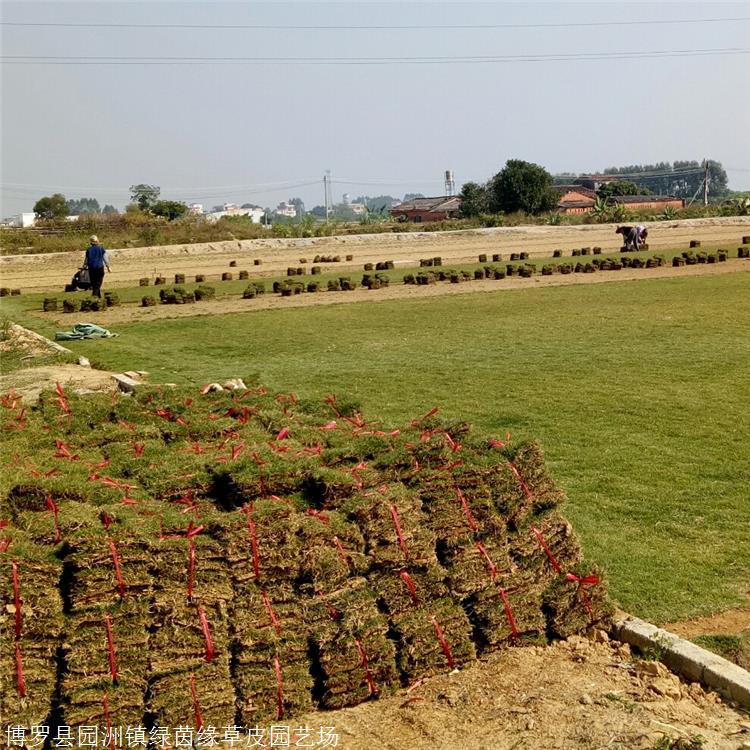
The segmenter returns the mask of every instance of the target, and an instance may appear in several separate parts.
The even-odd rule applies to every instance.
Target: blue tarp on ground
[[[116,337],[118,333],[112,333],[108,330],[97,325],[89,323],[80,323],[75,325],[71,331],[63,332],[58,332],[54,335],[56,340],[71,340],[92,339]]]

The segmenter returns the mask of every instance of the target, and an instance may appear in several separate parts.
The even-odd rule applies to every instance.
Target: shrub
[[[312,281],[307,284],[307,293],[315,293],[321,291],[322,289],[321,283],[317,281]]]
[[[502,254],[498,254],[493,254],[492,257],[492,262],[501,262],[502,260]]]
[[[404,275],[403,279],[403,283],[406,284],[417,284],[416,279],[414,274],[410,273]]]
[[[235,260],[233,260],[229,262],[229,266],[232,267],[236,267],[237,265],[237,261]]]
[[[157,301],[154,296],[143,296],[141,299],[141,306],[144,307],[157,306]]]
[[[589,247],[583,247],[585,248],[581,248],[581,255],[586,256],[591,254],[591,248]]]
[[[581,256],[581,250],[579,249],[573,249],[572,252],[572,256],[575,257]]]
[[[249,274],[247,270],[241,270],[240,272],[239,270],[238,278],[241,280],[246,280],[249,278]]]
[[[526,260],[530,257],[529,256],[528,252],[520,252],[520,260]]]
[[[139,286],[142,287],[148,287],[150,283],[150,279],[147,277],[143,277],[139,279]]]
[[[548,265],[543,265],[541,271],[543,276],[549,276],[553,275],[554,271],[554,266],[547,264]]]
[[[257,266],[261,265],[262,262],[261,259],[254,259],[253,262],[254,265]]]
[[[212,299],[215,297],[215,288],[211,286],[207,286],[201,285],[196,288],[193,293],[196,300],[197,301]]]
[[[339,279],[332,279],[328,281],[327,286],[328,291],[341,291],[341,285]]]
[[[154,285],[165,285],[166,283],[166,279],[165,277],[157,276],[154,280]]]
[[[44,298],[43,303],[43,312],[56,312],[58,308],[58,301],[56,297],[50,298]]]
[[[80,307],[80,301],[75,299],[64,299],[63,302],[63,312],[68,313],[74,313],[79,311]]]
[[[499,269],[494,269],[493,272],[493,277],[495,280],[499,280],[504,279],[506,275],[505,272]]]
[[[184,284],[185,282],[185,274],[179,273],[174,275],[174,283],[177,284]]]
[[[196,276],[195,274],[195,282],[197,283],[201,283],[205,281],[205,275],[201,274],[197,274]]]
[[[101,304],[99,300],[95,299],[86,298],[81,301],[80,312],[95,312],[101,310]]]
[[[592,248],[592,250],[594,255],[598,255],[602,253],[602,248],[598,246],[596,246]]]
[[[373,269],[374,268],[372,263],[365,263],[363,267],[363,270],[366,271],[372,271]]]
[[[222,275],[222,281],[227,281],[232,280],[233,276],[231,272],[223,272]]]
[[[485,254],[480,254],[478,257],[478,262],[481,263],[486,263],[487,261],[487,255]]]
[[[512,252],[510,255],[510,260],[512,261],[516,261],[520,260],[520,256],[519,253]]]
[[[111,291],[105,291],[104,295],[104,299],[106,307],[119,306],[120,302],[119,296],[115,292]]]
[[[562,257],[562,250],[560,249],[555,249],[553,252],[553,258],[558,258]]]
[[[312,275],[317,275],[321,274],[321,266],[319,266],[313,265],[310,270]]]

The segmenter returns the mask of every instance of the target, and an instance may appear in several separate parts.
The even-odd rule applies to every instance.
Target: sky
[[[323,175],[330,169],[333,197],[418,192],[443,195],[445,169],[453,170],[457,184],[486,181],[514,157],[541,164],[551,172],[592,172],[613,166],[708,158],[723,162],[732,189],[750,190],[750,42],[750,2],[522,2],[130,2],[25,2],[2,2],[2,109],[0,217],[31,210],[39,197],[61,191],[67,198],[93,197],[122,209],[129,200],[129,185],[144,183],[161,186],[161,197],[213,206],[227,201],[273,207],[286,198],[302,197],[308,209],[324,202]]]

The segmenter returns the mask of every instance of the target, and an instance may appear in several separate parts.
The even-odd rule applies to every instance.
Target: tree
[[[489,202],[488,190],[486,185],[481,185],[475,182],[468,182],[463,184],[460,194],[461,201],[460,208],[460,213],[462,217],[469,217],[488,212]]]
[[[103,215],[115,215],[119,213],[117,209],[113,205],[109,204],[106,204],[102,210]]]
[[[701,189],[705,171],[705,162],[694,160],[679,161],[640,165],[631,165],[620,167],[609,167],[603,170],[603,174],[624,175],[643,188],[647,188],[658,195],[674,195],[679,197],[690,198]],[[713,195],[725,195],[728,188],[727,174],[720,162],[708,159],[709,192]]]
[[[166,218],[168,221],[172,221],[183,216],[188,210],[187,205],[182,202],[166,200],[162,200],[154,203],[150,210],[152,214]]]
[[[74,216],[76,215],[93,214],[97,214],[101,212],[99,203],[96,198],[81,198],[79,199],[72,199],[68,200],[68,215]]]
[[[410,200],[418,198],[425,198],[424,194],[420,193],[406,193],[403,198],[403,202],[407,202]]]
[[[606,200],[614,196],[633,195],[648,195],[652,192],[646,187],[642,187],[633,182],[626,180],[617,180],[612,182],[603,184],[596,193],[599,197]]]
[[[137,204],[144,211],[150,211],[154,205],[158,200],[160,193],[160,188],[157,186],[145,184],[130,185],[131,200]]]
[[[312,208],[309,213],[319,218],[326,218],[326,210],[324,206],[319,205]]]
[[[34,212],[39,218],[46,219],[57,219],[66,217],[68,214],[68,203],[64,196],[60,193],[56,193],[51,196],[46,196],[39,199],[34,206]]]
[[[558,194],[553,188],[553,177],[541,166],[521,160],[508,160],[504,168],[492,178],[488,185],[490,211],[494,213],[500,212],[509,213],[520,211],[530,214],[538,214],[554,209],[558,200]]]

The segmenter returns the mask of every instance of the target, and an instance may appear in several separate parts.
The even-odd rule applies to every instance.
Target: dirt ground
[[[507,258],[510,252],[526,251],[533,257],[551,256],[553,249],[562,249],[567,256],[573,248],[600,246],[605,251],[616,251],[621,243],[613,225],[534,226],[468,230],[453,232],[419,232],[302,239],[277,239],[232,241],[194,245],[117,249],[109,250],[113,272],[104,279],[107,287],[131,286],[140,278],[162,275],[171,280],[175,273],[183,273],[189,278],[198,273],[205,274],[208,281],[217,280],[222,272],[230,270],[229,261],[237,261],[236,270],[249,270],[251,277],[276,275],[305,257],[310,265],[315,255],[339,255],[343,261],[324,266],[347,273],[360,272],[364,263],[393,260],[396,266],[411,266],[421,258],[441,256],[444,264],[476,261],[479,254],[502,253]],[[69,253],[62,253],[0,257],[0,273],[2,285],[27,291],[62,290],[82,262],[84,247]],[[697,239],[708,245],[721,244],[733,252],[744,236],[750,234],[750,218],[738,217],[647,223],[650,227],[649,244],[651,251],[687,247],[691,239]],[[254,258],[262,261],[260,266],[253,265]],[[344,261],[348,254],[354,256],[352,261]]]
[[[304,716],[297,725],[336,727],[340,748],[347,750],[464,750],[569,750],[669,748],[664,738],[690,740],[702,736],[705,750],[737,750],[750,740],[750,715],[729,706],[697,685],[680,681],[660,663],[639,661],[631,656],[629,647],[615,642],[596,643],[576,636],[552,646],[511,649],[499,652],[463,670],[433,678],[396,695],[350,709]]]

